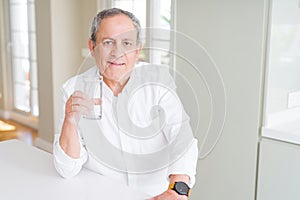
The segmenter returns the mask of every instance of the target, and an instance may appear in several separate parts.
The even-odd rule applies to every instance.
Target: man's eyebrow
[[[102,40],[108,39],[115,40],[119,39],[119,38],[107,37],[103,37]],[[132,38],[126,38],[128,37],[124,38],[120,38],[122,40],[132,40]]]
[[[136,40],[129,38],[125,38],[121,40],[124,41],[129,41],[134,42]]]
[[[105,37],[101,39],[103,40],[101,41],[106,40],[116,40],[113,38],[109,37]]]
[[[116,41],[119,39],[117,38],[107,37],[103,37],[101,41],[102,42],[106,40],[109,40]],[[133,42],[136,40],[132,38],[126,38],[128,37],[124,38],[121,38],[120,42],[121,41],[129,41]]]

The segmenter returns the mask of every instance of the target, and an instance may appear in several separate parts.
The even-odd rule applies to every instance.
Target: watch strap
[[[175,184],[178,182],[172,182],[171,184],[170,182],[168,189],[170,190],[174,190],[178,193],[174,188],[175,188]],[[189,197],[191,193],[191,190],[188,186],[189,190],[188,188],[188,192],[187,196]]]

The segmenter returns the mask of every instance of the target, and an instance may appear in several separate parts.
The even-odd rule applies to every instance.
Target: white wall
[[[199,161],[198,166],[197,182],[192,192],[192,199],[221,200],[219,199],[242,200],[255,200],[256,165],[259,134],[259,130],[261,125],[262,95],[264,69],[263,60],[266,31],[264,22],[266,13],[265,1],[259,0],[248,1],[246,0],[231,0],[227,1],[219,0],[189,0],[187,1],[177,1],[177,30],[184,33],[204,46],[215,62],[223,79],[227,98],[227,112],[225,124],[221,137],[214,149],[208,157]],[[198,134],[200,145],[203,139],[203,134],[201,131],[206,130],[208,119],[211,115],[206,108],[209,102],[205,90],[202,101],[199,95],[199,105],[202,109],[201,114],[202,123]],[[179,60],[177,68],[180,72],[188,74],[193,78],[195,76],[192,71],[187,71],[188,63]],[[194,88],[202,95],[203,83],[198,83]],[[207,66],[199,65],[199,71],[205,71]],[[184,90],[178,90],[182,97],[186,94]],[[188,110],[192,110],[193,105],[189,105]]]
[[[53,95],[52,76],[53,78],[52,69],[52,62],[51,29],[51,8],[50,1],[45,1],[38,0],[36,3],[36,16],[39,16],[36,18],[37,46],[37,52],[38,74],[39,102],[39,126],[38,130],[40,139],[50,142],[52,139],[54,122],[53,121],[54,117],[53,108],[54,108],[53,101]]]

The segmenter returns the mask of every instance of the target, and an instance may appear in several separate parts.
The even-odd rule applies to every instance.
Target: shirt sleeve
[[[83,145],[81,140],[79,141],[80,143],[81,148],[80,153],[80,157],[76,159],[72,158],[65,153],[61,147],[59,143],[59,141],[62,125],[64,120],[65,106],[67,100],[73,91],[72,89],[65,84],[62,89],[62,113],[59,122],[59,126],[56,133],[54,138],[53,149],[53,153],[54,165],[57,171],[62,177],[67,178],[73,177],[79,173],[82,167],[87,160],[88,158],[86,150]],[[79,137],[77,138],[81,138],[79,132],[78,133]]]
[[[190,176],[190,181],[189,185],[191,188],[195,184],[195,180],[196,170],[198,158],[198,140],[194,137],[192,129],[190,124],[189,117],[185,111],[183,106],[174,88],[164,93],[161,99],[160,106],[165,110],[166,122],[166,126],[164,130],[166,137],[170,144],[170,149],[169,156],[171,164],[168,169],[167,179],[169,180],[169,176],[173,174],[182,174]]]
[[[87,153],[81,143],[80,157],[76,159],[72,158],[65,153],[62,149],[59,143],[59,140],[60,134],[56,134],[55,137],[53,146],[54,164],[57,171],[62,177],[66,178],[70,178],[78,174],[80,171],[83,165],[87,160]]]
[[[197,143],[198,143],[197,139],[194,139],[191,144],[187,150],[180,159],[179,159],[171,165],[169,166],[167,179],[169,180],[169,176],[173,174],[184,174],[189,176],[190,177],[190,181],[189,185],[191,189],[194,186],[195,182],[196,169],[197,165],[198,155],[198,147]]]

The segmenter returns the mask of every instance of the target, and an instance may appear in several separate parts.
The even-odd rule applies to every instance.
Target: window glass
[[[36,51],[35,14],[35,7],[34,0],[26,1],[28,0],[9,0],[10,26],[10,31],[12,74],[13,93],[14,105],[14,109],[24,112],[29,113],[27,115],[38,116],[38,93],[37,74]]]

